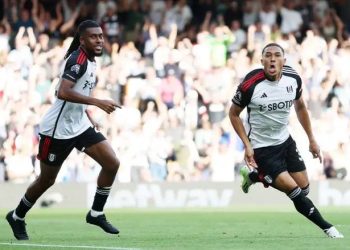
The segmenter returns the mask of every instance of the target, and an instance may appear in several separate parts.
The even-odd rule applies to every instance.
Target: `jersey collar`
[[[95,62],[95,57],[94,56],[90,56],[87,52],[83,47],[79,46],[79,50],[80,50],[85,54],[89,61]]]

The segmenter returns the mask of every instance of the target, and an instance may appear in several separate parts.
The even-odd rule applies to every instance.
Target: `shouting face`
[[[281,47],[280,47],[276,45],[272,45],[267,47],[263,50],[261,62],[264,68],[264,72],[265,72],[267,78],[274,81],[279,79],[281,76],[282,68],[285,62],[284,53]]]

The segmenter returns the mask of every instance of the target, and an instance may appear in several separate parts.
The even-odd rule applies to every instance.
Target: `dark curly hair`
[[[100,27],[100,26],[96,21],[92,20],[84,20],[86,21],[82,21],[78,26],[77,32],[76,32],[72,42],[71,43],[69,48],[65,55],[64,59],[68,58],[72,52],[78,49],[80,45],[80,36],[83,35],[83,34],[87,28],[93,28]]]

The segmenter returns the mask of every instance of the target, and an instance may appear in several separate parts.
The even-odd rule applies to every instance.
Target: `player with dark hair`
[[[290,110],[294,106],[298,119],[309,139],[309,149],[314,158],[318,158],[322,162],[320,149],[314,137],[308,112],[302,97],[302,82],[300,77],[294,69],[285,65],[284,49],[276,43],[270,43],[263,48],[261,62],[264,69],[256,69],[247,74],[243,81],[238,87],[229,112],[229,117],[233,127],[245,145],[245,160],[248,165],[240,170],[243,177],[242,188],[246,194],[251,185],[256,182],[263,182],[265,186],[271,186],[287,194],[294,204],[296,210],[321,228],[330,238],[343,238],[342,234],[331,224],[324,220],[318,210],[307,196],[309,189],[309,182],[304,162],[299,153],[295,143],[287,128]],[[247,133],[239,116],[246,106],[249,115],[247,121],[249,128]]]
[[[21,240],[29,240],[26,230],[25,216],[37,200],[47,189],[53,185],[62,164],[74,148],[86,153],[102,166],[101,170],[97,179],[97,188],[92,206],[86,217],[86,222],[101,227],[106,233],[119,234],[118,230],[106,220],[103,210],[119,167],[119,161],[114,151],[103,135],[93,128],[96,124],[89,115],[86,109],[88,105],[95,105],[109,114],[119,107],[114,101],[89,97],[96,84],[96,67],[95,56],[102,56],[104,41],[102,30],[98,23],[92,20],[87,20],[80,23],[76,34],[65,56],[65,65],[56,93],[57,99],[42,119],[39,133],[40,137],[39,150],[37,157],[40,161],[41,172],[38,177],[29,187],[15,210],[9,212],[6,217],[16,239]]]

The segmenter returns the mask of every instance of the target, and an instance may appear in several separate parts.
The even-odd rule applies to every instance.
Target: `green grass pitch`
[[[0,249],[87,249],[236,249],[248,250],[250,249],[265,250],[279,249],[283,250],[296,249],[318,249],[337,250],[350,249],[350,208],[324,208],[320,209],[325,218],[334,224],[345,235],[345,239],[332,239],[326,238],[323,232],[291,208],[283,209],[273,208],[257,208],[201,209],[169,210],[106,210],[107,218],[122,231],[119,236],[108,235],[98,228],[85,223],[86,210],[46,209],[35,208],[27,216],[27,230],[30,237],[29,241],[15,241],[5,218],[6,211],[0,210]]]

